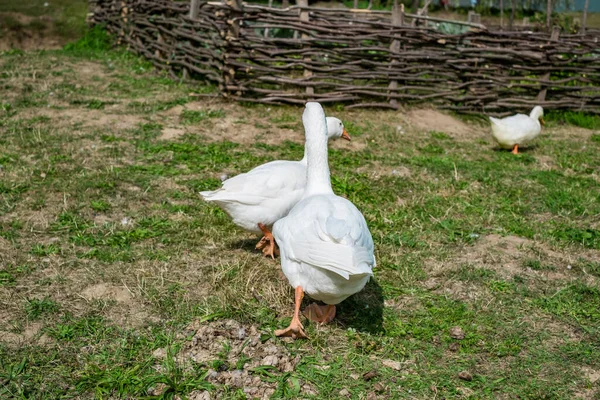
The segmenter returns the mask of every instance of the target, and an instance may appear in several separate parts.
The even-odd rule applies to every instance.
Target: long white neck
[[[543,110],[541,107],[537,106],[535,107],[534,107],[530,113],[530,118],[534,119],[535,120],[539,120],[539,119],[543,114]]]
[[[340,129],[341,122],[339,119],[332,117],[326,117],[327,127],[327,133],[328,141],[334,139],[332,138],[341,137],[342,133],[343,125]],[[304,155],[300,162],[306,165],[308,158],[308,149],[306,145],[304,148]]]
[[[313,105],[308,106],[303,116],[306,137],[305,152],[307,163],[307,183],[303,197],[304,198],[318,194],[332,194],[333,192],[331,187],[330,174],[328,163],[328,143],[327,130],[323,111],[318,103],[307,103]]]

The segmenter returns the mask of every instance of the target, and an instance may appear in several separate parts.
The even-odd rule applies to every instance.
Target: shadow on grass
[[[524,147],[519,146],[518,150],[520,154],[521,153],[526,153],[531,152],[536,150],[538,146],[535,144],[530,144]],[[495,152],[503,152],[510,153],[512,149],[507,149],[499,147],[500,146],[496,146],[491,149]]]
[[[258,236],[257,238],[245,239],[230,242],[228,245],[229,250],[230,249],[239,249],[253,253],[260,254],[260,251],[255,248],[259,240]]]
[[[383,290],[374,278],[372,278],[362,291],[350,297],[338,305],[335,321],[344,326],[353,328],[358,331],[374,334],[383,333],[383,317],[384,301]]]

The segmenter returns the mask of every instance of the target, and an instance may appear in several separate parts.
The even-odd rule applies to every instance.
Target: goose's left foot
[[[336,314],[336,305],[317,305],[315,302],[306,307],[303,313],[305,317],[312,321],[325,324],[331,322],[334,318]]]
[[[279,255],[279,250],[276,245],[275,240],[270,230],[263,224],[259,223],[258,225],[259,229],[263,232],[263,236],[257,244],[255,248],[261,250],[265,256],[270,256],[273,260],[275,257],[275,255]]]
[[[294,314],[291,322],[289,327],[285,329],[277,330],[274,332],[277,337],[292,337],[293,339],[302,338],[308,338],[304,331],[303,326],[299,318],[299,311],[300,307],[304,294],[303,290],[299,285],[295,290],[295,303]]]
[[[512,151],[512,154],[519,154],[518,151],[518,144],[515,144]]]

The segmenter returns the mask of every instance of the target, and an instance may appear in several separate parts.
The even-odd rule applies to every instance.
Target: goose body
[[[537,106],[531,111],[530,115],[518,114],[501,119],[490,117],[491,125],[492,135],[495,140],[502,148],[513,149],[514,154],[518,152],[518,146],[522,145],[529,142],[539,136],[543,122],[543,110],[541,106]]]
[[[287,216],[274,223],[273,235],[279,247],[283,272],[296,292],[296,306],[293,320],[289,328],[275,332],[277,336],[305,337],[298,313],[302,296],[306,293],[313,299],[323,301],[327,306],[310,305],[305,312],[309,318],[319,322],[329,322],[335,316],[335,305],[363,289],[373,274],[372,269],[376,266],[373,241],[365,220],[360,211],[348,200],[334,194],[331,187],[327,155],[327,129],[323,110],[319,103],[308,102],[303,115],[303,122],[305,127],[307,156],[307,181],[302,198],[291,210]]]
[[[312,298],[330,305],[338,304],[350,296],[362,290],[372,275],[372,269],[375,265],[373,241],[364,218],[358,209],[349,201],[333,194],[319,194],[300,201],[287,216],[275,223],[273,234],[280,250],[282,269],[291,286],[295,288],[299,286]]]
[[[245,173],[240,174],[224,181],[221,188],[213,191],[199,192],[205,201],[215,203],[228,214],[236,225],[250,232],[261,233],[258,223],[270,227],[279,219],[285,216],[290,210],[301,198],[306,184],[306,170],[307,163],[306,156],[300,161],[273,161],[259,166]],[[331,116],[327,121],[330,132],[329,138],[343,137],[348,140],[350,139],[341,121]]]

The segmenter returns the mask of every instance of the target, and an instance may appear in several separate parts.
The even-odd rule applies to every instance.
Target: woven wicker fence
[[[509,111],[526,110],[538,104],[547,109],[570,109],[600,114],[600,38],[595,30],[585,35],[560,35],[556,28],[551,34],[526,32],[490,32],[479,24],[467,23],[452,25],[434,18],[406,14],[396,4],[392,12],[308,7],[306,0],[297,0],[298,5],[284,9],[242,3],[238,0],[225,3],[193,0],[189,3],[164,0],[92,0],[90,18],[93,23],[102,23],[125,44],[177,78],[201,79],[218,85],[222,95],[232,99],[265,103],[285,103],[302,104],[308,100],[345,103],[348,107],[381,107],[396,108],[399,103],[425,103],[465,113],[474,112],[501,115]]]

